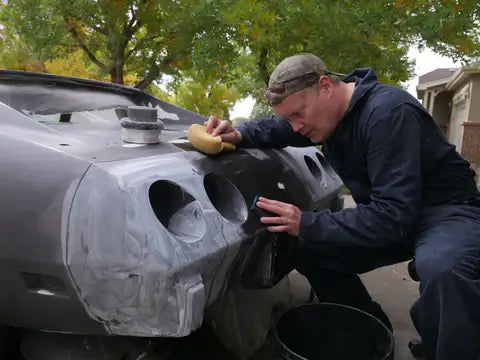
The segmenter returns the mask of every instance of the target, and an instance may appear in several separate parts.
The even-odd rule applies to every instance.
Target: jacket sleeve
[[[298,133],[294,132],[290,124],[286,121],[278,117],[273,116],[269,118],[259,118],[240,124],[236,128],[242,135],[242,141],[240,145],[243,147],[282,148],[288,146],[303,147],[315,145],[307,138]]]
[[[366,204],[360,204],[355,208],[332,212],[328,210],[322,210],[317,213],[311,212],[303,212],[300,227],[300,246],[313,247],[320,242],[329,242],[348,246],[377,247],[386,246],[402,239],[409,234],[419,213],[422,193],[421,156],[422,151],[421,120],[422,115],[410,105],[403,104],[398,106],[387,115],[372,121],[366,132],[365,144],[368,176],[371,184],[370,203]]]

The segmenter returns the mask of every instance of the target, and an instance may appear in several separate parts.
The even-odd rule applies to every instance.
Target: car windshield
[[[127,117],[129,107],[134,106],[157,108],[157,116],[165,125],[165,130],[177,130],[191,124],[205,121],[204,117],[153,97],[147,93],[130,88],[101,83],[89,84],[76,83],[67,78],[58,78],[53,77],[45,79],[16,74],[4,74],[0,73],[0,102],[45,125],[63,129],[65,124],[77,124],[73,128],[77,129],[81,127],[88,129],[111,127],[118,127],[120,119]]]
[[[44,115],[43,114],[25,113],[31,118],[42,123],[76,123],[102,125],[102,123],[106,125],[113,123],[117,123],[122,117],[126,116],[126,109],[117,108],[111,109],[85,111],[81,111],[69,113],[60,113]]]
[[[139,101],[121,93],[111,92],[88,88],[71,88],[60,86],[29,84],[20,84],[2,83],[0,86],[0,101],[30,117],[40,122],[52,123],[56,122],[77,123],[97,123],[95,124],[118,122],[118,120],[126,115],[126,110],[129,106],[140,105]]]

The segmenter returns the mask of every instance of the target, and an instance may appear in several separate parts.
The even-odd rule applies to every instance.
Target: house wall
[[[473,74],[471,77],[471,93],[469,111],[467,121],[472,122],[480,122],[480,74]]]
[[[469,110],[469,102],[468,100],[470,96],[470,82],[466,82],[459,90],[455,92],[452,98],[452,109],[450,122],[449,126],[448,137],[449,141],[457,147],[457,151],[461,152],[462,145],[463,131],[463,123],[467,121],[467,117]]]
[[[468,160],[475,163],[480,163],[480,122],[469,122],[463,124],[464,130],[463,134],[463,138],[462,155]]]
[[[480,74],[474,74],[471,76],[470,89],[471,89],[470,94],[467,120],[468,121],[462,124],[463,130],[462,149],[461,154],[471,163],[471,167],[476,171],[477,177],[477,182],[480,182]]]
[[[457,151],[461,154],[471,163],[471,167],[477,172],[477,182],[480,182],[480,70],[475,73],[469,72],[462,75],[455,84],[454,88],[447,92],[448,84],[440,86],[433,86],[423,89],[423,104],[435,120],[446,133],[449,141],[456,146]]]
[[[433,106],[433,110],[431,113],[432,116],[446,134],[448,134],[448,126],[450,121],[451,111],[451,92],[444,91],[439,93],[435,96]]]

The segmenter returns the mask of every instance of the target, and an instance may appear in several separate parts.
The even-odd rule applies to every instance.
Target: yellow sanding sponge
[[[226,142],[222,142],[221,136],[211,136],[207,131],[206,127],[202,125],[198,124],[194,124],[189,127],[188,133],[188,139],[193,147],[199,151],[203,152],[203,153],[212,155],[217,154],[223,151],[232,151],[236,148],[234,144]]]

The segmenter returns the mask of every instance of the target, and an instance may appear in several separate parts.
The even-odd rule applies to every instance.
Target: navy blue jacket
[[[423,208],[444,204],[479,204],[480,198],[474,179],[475,174],[470,168],[468,162],[457,153],[454,146],[449,144],[442,131],[421,104],[407,92],[399,88],[379,83],[373,70],[369,68],[356,70],[345,78],[343,82],[355,82],[355,89],[347,111],[332,136],[322,144],[324,155],[348,188],[357,204],[356,208],[333,212],[324,209],[318,213],[303,211],[300,226],[300,240],[306,245],[310,242],[333,242],[347,246],[381,247],[410,238]],[[293,131],[289,123],[277,117],[257,119],[237,127],[243,138],[242,146],[281,148],[287,146],[312,146],[310,140]]]

